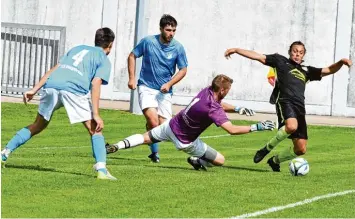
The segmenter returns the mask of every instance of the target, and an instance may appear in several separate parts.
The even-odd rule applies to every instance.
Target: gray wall
[[[271,0],[222,0],[144,0],[143,25],[142,34],[147,35],[159,33],[159,20],[162,14],[169,13],[175,17],[179,23],[175,38],[185,46],[189,62],[188,75],[175,87],[174,102],[180,104],[187,104],[198,91],[209,84],[214,75],[222,72],[236,79],[227,101],[234,104],[249,106],[263,112],[274,112],[274,107],[267,102],[272,89],[266,79],[268,68],[256,62],[252,62],[242,57],[233,56],[231,60],[226,60],[222,55],[228,47],[239,47],[255,50],[266,54],[275,52],[286,55],[290,43],[296,40],[302,40],[307,46],[306,64],[322,67],[328,66],[342,57],[350,57],[354,60],[355,45],[354,36],[355,22],[353,16],[355,8],[353,0],[291,0],[287,1]],[[10,22],[67,26],[66,48],[79,44],[92,44],[94,30],[101,26],[108,26],[116,32],[115,48],[110,55],[113,67],[110,85],[104,87],[102,97],[108,99],[129,100],[130,92],[127,87],[127,70],[126,59],[134,44],[136,1],[130,0],[87,0],[65,1],[45,0],[2,0],[2,22]],[[312,82],[307,85],[306,98],[307,110],[309,114],[355,116],[355,70],[343,68],[337,75],[324,78],[321,82]]]

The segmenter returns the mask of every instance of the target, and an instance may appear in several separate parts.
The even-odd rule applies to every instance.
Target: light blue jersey
[[[167,45],[162,44],[159,39],[159,35],[155,35],[151,36],[148,36],[142,39],[137,46],[133,49],[133,53],[137,58],[143,56],[142,67],[140,73],[140,77],[138,81],[138,85],[144,85],[148,87],[153,89],[160,90],[161,86],[171,80],[172,76],[174,75],[176,70],[176,65],[180,69],[184,68],[188,66],[187,60],[184,48],[179,42],[174,39]],[[172,89],[169,90],[172,92]]]
[[[59,67],[53,72],[51,74],[43,88],[54,88],[60,90],[65,90],[77,94],[87,94],[91,89],[91,82],[94,77],[98,77],[102,79],[102,84],[108,84],[111,68],[111,64],[104,51],[101,47],[95,47],[84,45],[73,47],[67,54],[62,57],[59,63]]]

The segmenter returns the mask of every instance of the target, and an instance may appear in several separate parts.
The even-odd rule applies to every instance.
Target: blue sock
[[[6,146],[7,149],[10,149],[11,153],[12,152],[25,143],[31,138],[31,133],[27,127],[25,127],[18,131],[14,137],[10,140]]]
[[[159,146],[158,143],[152,143],[154,144],[149,144],[151,152],[154,153],[158,153]]]
[[[96,161],[97,162],[95,163],[100,162],[106,163],[106,154],[105,143],[104,136],[101,134],[96,134],[92,136],[92,147],[93,155]]]

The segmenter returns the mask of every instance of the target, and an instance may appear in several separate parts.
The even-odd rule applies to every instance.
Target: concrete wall
[[[350,54],[351,60],[354,60],[354,66],[351,66],[349,78],[350,76],[349,82],[347,88],[347,106],[350,107],[355,108],[355,2],[354,0],[353,14],[352,18],[351,35],[351,43]]]
[[[162,14],[169,13],[175,17],[179,23],[177,28],[176,39],[182,43],[186,50],[189,63],[188,74],[175,88],[174,102],[180,104],[187,104],[198,91],[209,84],[214,75],[222,72],[236,79],[232,89],[226,100],[234,104],[249,106],[258,111],[269,112],[274,112],[274,107],[268,103],[269,96],[272,90],[266,79],[268,68],[256,62],[252,62],[242,57],[233,56],[232,60],[226,60],[223,56],[224,51],[230,47],[239,47],[255,50],[266,54],[275,52],[286,55],[290,43],[296,40],[302,40],[307,46],[306,64],[322,67],[328,66],[341,57],[351,57],[354,61],[355,44],[354,39],[351,35],[355,36],[353,14],[355,9],[353,0],[343,0],[339,1],[329,0],[320,1],[312,0],[291,0],[287,1],[271,0],[258,0],[254,1],[244,0],[235,1],[231,0],[144,0],[143,27],[140,31],[145,35],[155,34],[159,33],[159,20]],[[110,55],[113,66],[113,70],[109,85],[104,88],[102,97],[108,99],[130,100],[130,92],[127,87],[128,82],[126,59],[134,44],[136,9],[136,1],[130,0],[78,0],[74,1],[34,0],[2,0],[2,22],[10,22],[67,26],[66,48],[83,43],[92,44],[94,30],[102,25],[112,28],[116,34],[115,48]],[[306,98],[307,110],[309,114],[331,115],[344,115],[355,116],[355,89],[350,85],[355,85],[355,74],[354,67],[350,70],[343,68],[337,75],[324,78],[321,82],[312,82],[307,85]]]

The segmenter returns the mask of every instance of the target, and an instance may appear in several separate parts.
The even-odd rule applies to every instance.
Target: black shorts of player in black
[[[270,103],[275,104],[280,128],[285,125],[285,121],[290,118],[296,118],[298,123],[297,130],[290,135],[289,138],[294,139],[292,138],[308,139],[307,132],[307,126],[305,118],[305,113],[306,115],[304,96],[306,84],[308,81],[321,80],[321,68],[317,68],[310,66],[305,66],[297,63],[290,59],[278,54],[273,54],[271,55],[266,55],[266,65],[273,67],[275,72],[276,72],[277,78],[274,90],[270,98]]]
[[[307,125],[305,117],[305,107],[303,107],[290,103],[284,102],[280,102],[280,101],[275,104],[276,108],[276,111],[278,119],[278,127],[282,127],[285,125],[285,121],[290,118],[296,118],[298,123],[297,130],[291,134],[288,138],[291,139],[295,138],[304,139],[308,139],[307,129]]]

